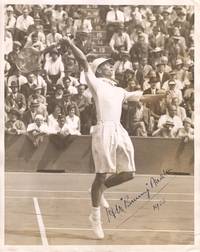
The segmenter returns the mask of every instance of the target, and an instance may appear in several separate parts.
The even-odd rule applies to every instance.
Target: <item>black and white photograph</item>
[[[143,251],[134,249],[136,245],[145,249],[146,245],[153,246],[148,251],[164,251],[165,246],[160,250],[153,250],[154,245],[181,245],[183,249],[176,251],[198,252],[200,244],[197,214],[199,199],[197,194],[199,169],[197,130],[199,126],[197,122],[199,110],[197,101],[199,92],[196,64],[198,66],[196,31],[197,4],[193,1],[181,2],[147,1],[128,2],[78,2],[31,2],[7,2],[2,6],[3,20],[3,44],[1,89],[2,93],[1,111],[3,148],[1,153],[2,167],[2,207],[3,251],[26,251],[33,246],[38,252],[37,247],[47,252],[55,246],[56,252],[75,251],[102,251],[99,245],[109,246],[109,252],[125,251]],[[77,246],[86,246],[83,250]]]

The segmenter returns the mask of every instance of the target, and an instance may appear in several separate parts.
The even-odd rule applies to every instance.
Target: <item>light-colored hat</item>
[[[39,114],[38,113],[35,117],[35,121],[37,119],[41,120],[45,120],[44,119],[43,115]]]
[[[12,11],[13,13],[14,10],[12,6],[8,6],[6,10],[8,11]]]
[[[171,10],[168,8],[169,9],[164,9],[162,12],[162,14],[167,13],[167,14],[171,14]]]
[[[96,73],[97,70],[99,66],[106,62],[113,60],[110,58],[105,59],[107,58],[98,58],[96,59],[92,62],[91,67],[94,73]]]
[[[176,82],[173,80],[169,80],[168,83],[168,85],[176,85]]]
[[[152,51],[155,52],[161,52],[163,50],[159,47],[157,47]]]
[[[178,65],[184,64],[183,63],[181,59],[177,59],[175,64]]]

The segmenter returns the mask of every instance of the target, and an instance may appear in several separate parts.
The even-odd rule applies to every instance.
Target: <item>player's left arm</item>
[[[163,91],[163,90],[156,94],[155,95],[151,94],[143,94],[143,91],[139,90],[137,91],[129,92],[125,92],[125,99],[123,100],[128,101],[137,101],[148,102],[152,102],[157,101],[166,97],[166,91]]]

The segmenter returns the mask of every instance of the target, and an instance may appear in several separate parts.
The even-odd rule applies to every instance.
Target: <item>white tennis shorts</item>
[[[94,126],[93,125],[92,134],[92,152],[95,165],[95,173],[111,173],[130,172],[135,172],[134,154],[134,150],[133,145],[129,136],[127,132],[120,123],[110,122],[101,122]]]

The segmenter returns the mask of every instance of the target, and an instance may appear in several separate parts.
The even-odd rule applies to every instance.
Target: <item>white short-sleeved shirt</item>
[[[78,116],[74,115],[73,118],[68,115],[67,117],[66,115],[66,124],[70,134],[73,135],[80,135],[79,127],[80,123],[80,120]]]
[[[87,82],[89,88],[91,92],[95,102],[97,114],[97,121],[102,121],[100,122],[108,121],[112,121],[118,123],[120,123],[120,119],[122,110],[122,103],[127,100],[132,100],[138,101],[141,97],[143,92],[141,91],[129,92],[122,88],[118,87],[112,85],[109,79],[103,78],[104,79],[98,78],[96,77],[90,68],[89,68],[88,72],[85,72],[85,78]]]

